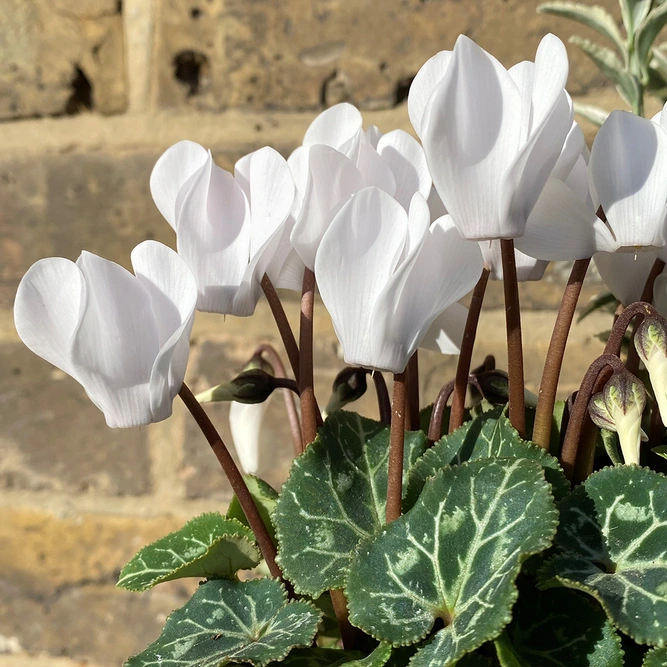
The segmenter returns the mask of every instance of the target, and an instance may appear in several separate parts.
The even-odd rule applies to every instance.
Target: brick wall
[[[84,659],[102,667],[116,665],[155,637],[167,614],[187,598],[193,584],[174,582],[140,596],[114,589],[118,570],[134,551],[203,510],[223,509],[230,492],[205,443],[178,403],[171,420],[146,428],[112,431],[75,382],[32,354],[17,340],[10,313],[17,282],[33,261],[55,254],[75,259],[82,247],[127,265],[132,246],[149,237],[173,244],[172,232],[154,208],[148,190],[149,173],[160,152],[179,139],[190,138],[212,148],[220,164],[230,168],[238,157],[267,143],[289,154],[318,109],[346,99],[367,110],[367,119],[384,130],[409,126],[404,102],[410,82],[422,62],[465,32],[508,64],[532,56],[540,37],[551,29],[564,39],[572,32],[568,24],[535,14],[536,0],[198,0],[3,0],[0,5],[0,516],[0,667],[71,667]],[[264,303],[252,320],[198,317],[188,378],[195,391],[230,378],[250,355],[257,341],[280,343]],[[529,384],[536,388],[563,273],[554,269],[543,283],[523,289],[524,303],[535,309],[525,317]],[[278,395],[271,403],[264,443],[263,476],[277,486],[289,467],[290,444]],[[326,402],[331,379],[341,366],[331,325],[321,309],[316,318],[317,395]],[[575,330],[576,341],[566,363],[566,389],[573,389],[584,361],[600,347],[593,335],[608,323],[595,318]],[[593,66],[572,50],[571,93],[618,104]],[[477,357],[492,351],[503,362],[503,317],[497,284],[488,296],[490,311],[482,322]],[[424,400],[432,400],[441,384],[453,376],[453,359],[423,355],[421,380]],[[228,439],[226,407],[214,406],[210,413]],[[362,410],[372,414],[372,396],[362,402]],[[287,309],[296,320],[296,302],[291,298]]]

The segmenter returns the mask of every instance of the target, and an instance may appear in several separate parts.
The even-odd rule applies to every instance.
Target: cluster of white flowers
[[[649,120],[619,110],[609,115],[589,154],[565,87],[569,67],[565,47],[557,37],[548,34],[540,44],[534,62],[522,62],[508,69],[464,35],[451,51],[440,52],[423,65],[409,91],[408,114],[421,143],[400,129],[383,135],[377,127],[363,128],[361,113],[350,104],[340,104],[321,113],[306,131],[303,144],[286,160],[269,146],[239,159],[232,174],[215,165],[210,151],[188,140],[170,147],[156,163],[149,183],[156,206],[176,233],[177,253],[154,241],[143,242],[131,253],[135,276],[114,263],[84,252],[76,263],[60,258],[43,259],[32,266],[19,285],[15,308],[16,328],[28,347],[78,380],[112,426],[133,426],[167,418],[184,377],[195,309],[240,316],[251,316],[262,293],[261,280],[266,274],[276,287],[300,290],[305,269],[314,272],[320,295],[331,316],[347,363],[399,373],[420,345],[455,353],[462,333],[466,310],[457,302],[472,289],[486,265],[494,279],[502,279],[499,240],[514,239],[519,280],[540,279],[548,261],[596,257],[601,274],[623,303],[637,299],[654,258],[665,252],[665,219],[667,212],[667,121],[659,115]]]

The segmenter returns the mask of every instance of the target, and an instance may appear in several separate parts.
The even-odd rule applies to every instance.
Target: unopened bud
[[[357,400],[363,396],[367,389],[367,370],[357,367],[346,367],[339,372],[332,383],[332,392],[326,407],[326,413],[329,414],[334,411],[341,409],[346,405]]]
[[[479,373],[474,376],[476,380],[475,385],[487,401],[493,404],[499,405],[508,403],[509,399],[509,381],[508,374],[504,371],[498,369],[494,369]],[[524,388],[524,397],[525,405],[529,407],[536,407],[537,401],[537,396]]]
[[[639,379],[627,371],[619,371],[614,373],[601,392],[593,396],[589,404],[589,413],[593,422],[601,428],[617,432],[625,464],[639,464],[640,446],[641,441],[647,439],[641,428],[641,423],[643,411],[646,404],[646,390]]]
[[[276,387],[276,381],[274,377],[261,369],[257,368],[244,371],[231,381],[217,386],[195,396],[199,402],[235,401],[241,403],[249,404],[262,403],[269,397]]]
[[[272,376],[276,375],[275,374],[273,366],[263,357],[261,353],[256,353],[245,365],[242,370],[242,372],[259,369]]]
[[[651,383],[658,406],[663,424],[667,425],[667,330],[663,318],[647,317],[638,325],[634,338],[634,343],[639,357],[644,364],[649,374]]]

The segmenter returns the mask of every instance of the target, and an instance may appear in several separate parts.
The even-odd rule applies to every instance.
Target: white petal
[[[173,400],[180,389],[184,379],[189,353],[189,339],[194,319],[197,297],[197,285],[191,271],[183,259],[171,249],[155,241],[145,241],[133,250],[131,257],[135,274],[150,295],[157,326],[160,349],[153,365],[150,381],[151,408],[154,422],[171,416]]]
[[[563,181],[567,180],[579,159],[582,159],[582,155],[586,147],[583,132],[577,123],[573,122],[570,130],[565,140],[561,153],[551,174],[551,177],[558,178]]]
[[[303,146],[309,147],[318,144],[323,144],[344,152],[349,148],[351,143],[362,128],[362,116],[358,109],[349,103],[341,103],[327,109],[318,115],[306,131],[303,141]]]
[[[600,276],[609,289],[620,302],[625,306],[640,300],[648,276],[658,255],[656,251],[634,252],[598,253],[593,257]]]
[[[149,384],[153,364],[159,351],[159,335],[149,293],[139,280],[119,265],[84,251],[76,262],[84,277],[87,295],[86,306],[72,342],[71,357],[77,376],[91,398],[104,413],[108,425],[112,427],[127,427],[151,423],[153,419],[150,403]]]
[[[429,194],[427,200],[428,205],[431,212],[431,219],[436,220],[441,217],[448,214],[446,209],[439,196],[436,189],[432,186]]]
[[[314,266],[316,253],[321,239],[332,220],[341,207],[352,195],[363,187],[363,179],[358,169],[346,156],[332,148],[323,145],[310,147],[309,164],[309,177],[303,204],[291,235],[292,244],[306,266],[312,270]]]
[[[467,238],[477,240],[514,237],[522,231],[522,224],[518,227],[506,219],[510,201],[502,186],[503,176],[520,148],[520,133],[521,97],[514,81],[500,63],[465,36],[459,36],[445,78],[438,86],[429,105],[429,115],[423,139],[424,148],[435,186],[445,206],[457,226]]]
[[[305,266],[296,251],[292,250],[286,259],[273,285],[278,289],[286,289],[300,293],[302,289]]]
[[[436,317],[423,339],[419,347],[449,355],[459,354],[467,319],[468,309],[458,302],[452,304]]]
[[[418,136],[422,137],[425,129],[423,122],[426,108],[431,97],[437,86],[444,77],[452,57],[452,51],[441,51],[432,57],[424,63],[411,83],[408,96],[408,114],[413,127]]]
[[[40,260],[31,266],[20,282],[15,299],[14,310],[15,326],[20,337],[29,349],[39,356],[77,379],[69,357],[71,342],[85,306],[86,295],[84,278],[76,264],[64,258],[49,258]]]
[[[404,261],[410,261],[411,255],[419,250],[429,229],[431,222],[431,216],[428,204],[423,196],[419,193],[415,193],[411,200],[409,207],[408,220],[408,240],[406,257]]]
[[[664,113],[664,109],[667,104],[666,102],[662,109],[651,118],[651,121],[660,126],[667,131],[667,114]]]
[[[352,150],[347,152],[348,156],[357,167],[363,178],[365,186],[376,186],[393,196],[396,190],[396,181],[390,165],[384,160],[380,156],[376,150],[370,143],[364,132],[360,132]]]
[[[207,151],[197,143],[185,140],[179,142],[172,146],[159,158],[152,171],[150,178],[150,190],[154,201],[158,209],[170,225],[175,229],[176,221],[176,213],[175,206],[177,197],[181,188],[196,171],[203,166],[207,157]]]
[[[299,146],[292,152],[287,160],[288,165],[292,174],[299,198],[303,198],[306,189],[308,177],[308,163],[309,147]]]
[[[229,416],[229,422],[233,442],[241,468],[245,474],[257,474],[259,470],[259,448],[262,425],[269,403],[270,399],[258,404],[242,404],[234,401],[230,403]]]
[[[550,178],[530,216],[523,236],[515,240],[515,247],[523,253],[542,260],[572,260],[589,258],[598,251],[613,251],[616,245],[605,224],[597,217],[593,211],[583,204],[567,185],[558,179]]]
[[[412,136],[401,130],[396,130],[383,135],[378,143],[378,152],[384,161],[390,168],[394,176],[396,186],[394,197],[408,210],[412,196],[419,191],[424,197],[428,197],[432,186],[431,178],[423,148]]]
[[[659,126],[646,119],[624,111],[613,111],[598,132],[592,148],[589,170],[592,186],[619,245],[629,247],[647,246],[660,247],[665,245],[664,229],[667,198],[667,133]]]
[[[197,176],[181,205],[177,222],[178,229],[177,240],[179,253],[186,261],[195,275],[199,292],[198,309],[203,311],[233,314],[233,300],[248,267],[250,251],[250,212],[248,202],[241,188],[231,174],[216,166],[209,155],[206,165]]]
[[[371,124],[366,131],[366,136],[373,148],[377,149],[379,141],[383,135],[377,126]]]
[[[446,308],[456,302],[471,290],[479,279],[483,266],[482,256],[478,244],[463,239],[449,217],[445,216],[434,222],[411,262],[404,262],[393,275],[379,297],[371,318],[371,348],[376,367],[396,373],[403,371],[410,357],[419,346],[436,317]]]
[[[322,299],[331,316],[339,340],[342,346],[346,363],[368,367],[379,367],[371,353],[369,335],[376,300],[388,281],[404,251],[408,232],[407,213],[394,199],[378,188],[370,187],[362,190],[344,205],[323,236],[315,262],[315,274]]]

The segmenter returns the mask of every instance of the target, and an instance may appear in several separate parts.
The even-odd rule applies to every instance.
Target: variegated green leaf
[[[625,100],[635,108],[641,96],[641,89],[638,80],[625,69],[624,65],[612,50],[601,46],[587,39],[576,36],[571,37],[569,41],[577,45],[589,56],[602,72],[606,76],[614,82],[618,91]]]
[[[203,583],[186,605],[170,614],[160,637],[144,651],[128,660],[125,667],[221,667],[232,662],[242,662],[261,667],[273,661],[281,660],[295,647],[311,645],[322,614],[311,603],[303,600],[288,602],[285,588],[278,580],[262,579],[243,582],[220,579]]]
[[[427,479],[443,467],[461,463],[465,461],[496,457],[507,458],[523,458],[535,460],[544,466],[547,479],[554,487],[554,493],[557,498],[563,497],[569,490],[569,484],[563,473],[557,460],[541,448],[529,442],[522,440],[505,415],[502,407],[498,407],[467,422],[451,434],[445,436],[426,452],[415,464],[410,471],[408,479],[408,487],[405,496],[405,507],[409,508],[415,503]]]
[[[275,529],[272,523],[271,515],[275,508],[279,494],[266,482],[260,478],[252,475],[246,475],[244,478],[249,491],[257,507],[261,517],[271,537],[275,540]],[[230,502],[226,516],[229,518],[234,519],[249,527],[247,519],[235,494]]]
[[[645,657],[643,664],[643,667],[667,667],[667,648],[661,648],[657,649],[654,649],[648,652]]]
[[[338,663],[339,667],[362,667],[383,667],[390,657],[392,653],[392,649],[391,644],[384,642],[380,642],[376,648],[366,657],[347,662]]]
[[[663,458],[667,459],[667,446],[663,445],[659,445],[661,446],[653,447],[651,451],[657,455]]]
[[[667,4],[662,4],[653,9],[638,27],[635,36],[635,45],[636,57],[644,73],[647,75],[652,46],[661,30],[667,23]]]
[[[549,560],[540,575],[544,586],[559,584],[589,593],[599,601],[613,624],[639,643],[660,646],[667,644],[667,504],[667,477],[650,470],[633,466],[620,466],[604,469],[592,475],[559,504],[561,518],[556,543],[561,551]]]
[[[384,424],[363,418],[353,412],[337,411],[331,414],[319,431],[317,438],[293,464],[289,478],[284,485],[273,517],[279,541],[278,559],[284,573],[293,584],[296,591],[316,596],[327,589],[344,587],[347,569],[359,540],[373,534],[384,524],[388,472],[389,428]],[[420,431],[405,434],[405,471],[425,450],[426,436]]]
[[[495,641],[498,657],[502,667],[533,667],[537,665],[548,665],[552,667],[623,667],[623,653],[620,639],[601,608],[583,594],[567,589],[552,589],[541,592],[535,589],[531,581],[524,581],[519,588],[520,594],[512,613],[512,622]]]
[[[623,38],[612,15],[603,7],[596,5],[587,5],[579,3],[563,1],[559,2],[546,2],[538,6],[537,11],[573,20],[594,30],[611,41],[621,55],[625,55],[625,46]]]
[[[637,28],[645,18],[651,9],[652,0],[619,0],[623,22],[629,36],[634,36]]]
[[[416,505],[406,514],[360,544],[351,566],[346,588],[351,622],[376,638],[398,645],[415,643],[427,635],[438,618],[446,625],[411,660],[411,667],[447,667],[497,635],[510,620],[510,610],[518,595],[514,582],[524,559],[549,547],[556,528],[557,516],[549,486],[545,481],[542,467],[537,462],[521,459],[485,459],[442,470],[427,483]]]
[[[206,513],[188,522],[179,530],[141,549],[121,571],[117,586],[134,591],[144,591],[162,582],[185,577],[234,577],[238,570],[254,568],[259,562],[260,556],[252,532],[236,520],[225,518],[217,513]]]

